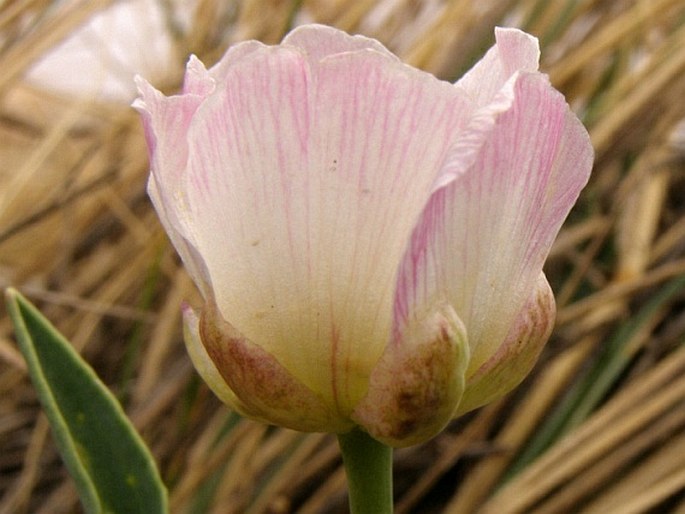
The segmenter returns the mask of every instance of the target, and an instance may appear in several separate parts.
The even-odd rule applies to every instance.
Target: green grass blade
[[[167,495],[151,454],[127,418],[116,399],[67,341],[40,313],[31,303],[15,290],[9,288],[6,293],[8,309],[14,324],[19,345],[28,365],[29,373],[50,423],[58,448],[71,475],[76,483],[84,508],[88,514],[154,514],[167,512]]]

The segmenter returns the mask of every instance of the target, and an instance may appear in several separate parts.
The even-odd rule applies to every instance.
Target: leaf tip
[[[6,288],[5,289],[5,296],[6,302],[10,303],[11,302],[16,302],[18,297],[20,296],[20,293],[13,287],[8,287]]]

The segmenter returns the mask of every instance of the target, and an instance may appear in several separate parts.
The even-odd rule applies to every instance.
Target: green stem
[[[392,448],[388,447],[377,441],[361,430],[356,429],[348,433],[337,435],[347,476],[350,508],[351,514],[392,514],[393,510],[392,485]]]

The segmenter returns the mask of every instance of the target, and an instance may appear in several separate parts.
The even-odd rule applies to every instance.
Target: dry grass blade
[[[681,0],[630,1],[455,0],[317,0],[274,2],[270,0],[172,2],[152,0],[172,56],[156,82],[170,93],[179,87],[183,62],[192,51],[210,65],[234,42],[249,37],[277,43],[291,25],[314,20],[378,38],[404,59],[443,78],[456,79],[491,44],[494,25],[518,25],[541,38],[543,66],[589,128],[598,157],[593,176],[552,251],[546,271],[559,299],[558,326],[534,374],[507,399],[455,422],[432,443],[396,452],[396,505],[404,513],[685,513],[685,350],[684,294],[676,288],[685,270],[685,5]],[[197,294],[161,230],[144,192],[148,169],[143,130],[128,103],[92,93],[63,93],[27,79],[30,68],[99,12],[117,3],[107,0],[58,2],[12,0],[0,6],[0,285],[20,287],[56,323],[121,398],[158,460],[170,489],[172,513],[345,513],[346,484],[334,438],[322,435],[303,435],[242,420],[219,403],[195,375],[181,342],[179,303],[196,303]],[[0,333],[0,513],[78,513],[78,500],[57,456],[3,312]],[[129,56],[106,47],[114,42],[102,37],[95,54],[112,57],[112,80],[130,85],[130,76],[122,76]],[[82,80],[107,81],[83,71]]]
[[[651,498],[653,503],[658,503],[659,496],[654,494],[655,490],[672,494],[673,481],[668,478],[672,475],[681,476],[683,468],[681,456],[685,450],[685,439],[682,434],[682,422],[679,428],[680,435],[674,437],[671,442],[652,454],[649,459],[637,466],[622,480],[607,489],[582,511],[587,514],[609,512],[620,512],[638,507],[647,509],[652,506],[641,506],[643,495]],[[670,418],[676,417],[671,414]],[[682,484],[678,486],[682,489]]]
[[[529,512],[537,502],[559,487],[576,487],[585,488],[590,485],[583,480],[593,471],[592,466],[598,467],[602,465],[602,459],[610,452],[623,451],[632,439],[632,444],[640,444],[639,437],[647,437],[647,444],[656,445],[661,441],[663,434],[659,429],[659,420],[665,420],[670,434],[673,430],[672,422],[677,430],[685,429],[685,418],[678,408],[685,399],[685,351],[681,350],[644,379],[623,391],[585,424],[558,444],[506,486],[483,508],[483,512]],[[559,509],[544,505],[535,507],[537,512],[561,512],[572,505],[577,505],[578,498],[573,498]],[[677,414],[675,420],[668,419],[668,415],[674,408]],[[611,480],[615,475],[600,473],[604,480]],[[563,498],[558,492],[551,502],[559,502]]]
[[[542,415],[549,410],[560,394],[567,386],[597,341],[586,340],[565,352],[545,369],[543,374],[537,379],[536,386],[520,405],[509,419],[507,424],[494,440],[495,448],[501,448],[500,452],[481,463],[470,471],[457,493],[445,509],[446,513],[474,512],[498,484],[503,474],[514,458],[516,449],[521,447],[530,437]]]

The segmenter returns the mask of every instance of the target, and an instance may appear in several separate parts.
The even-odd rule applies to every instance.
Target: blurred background
[[[254,38],[276,44],[293,25],[315,21],[377,38],[407,62],[453,82],[492,45],[494,25],[521,27],[541,39],[542,67],[589,129],[597,156],[593,176],[559,236],[546,267],[559,307],[556,330],[533,374],[507,398],[457,420],[431,442],[394,453],[397,513],[685,513],[685,84],[685,3],[681,0],[195,0],[68,1],[0,0],[0,286],[17,286],[66,335],[119,398],[156,457],[169,490],[172,513],[347,513],[345,481],[335,439],[329,435],[297,433],[242,420],[217,401],[195,374],[183,347],[179,306],[183,299],[198,304],[198,296],[158,223],[146,195],[147,155],[138,115],[129,107],[135,95],[132,77],[138,72],[168,94],[179,88],[186,59],[192,53],[211,66],[233,42]],[[77,497],[54,446],[3,307],[0,311],[0,514],[81,512]]]

